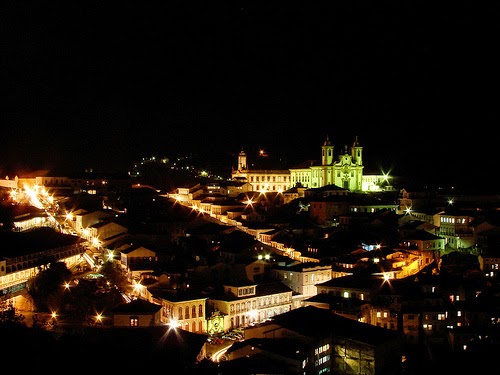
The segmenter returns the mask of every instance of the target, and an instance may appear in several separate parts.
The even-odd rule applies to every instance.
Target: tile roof
[[[398,332],[360,322],[332,313],[328,310],[312,306],[305,306],[274,317],[270,322],[277,324],[282,327],[296,332],[305,336],[325,338],[329,336],[342,337],[366,343],[374,346],[382,343],[388,340],[397,340],[401,337]]]

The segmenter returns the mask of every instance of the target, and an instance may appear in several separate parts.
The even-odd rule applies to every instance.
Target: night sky
[[[484,175],[496,166],[499,71],[498,51],[499,22],[498,2],[456,2],[444,6],[435,1],[333,1],[133,2],[81,1],[3,1],[0,10],[2,56],[0,74],[2,89],[0,168],[2,174],[38,169],[79,170],[90,167],[100,170],[126,170],[141,157],[193,153],[201,154],[209,161],[233,167],[240,148],[251,151],[261,148],[295,162],[320,158],[320,146],[328,134],[337,151],[359,138],[368,168],[396,168],[399,172],[426,179],[460,179],[462,174],[492,181],[495,176]]]

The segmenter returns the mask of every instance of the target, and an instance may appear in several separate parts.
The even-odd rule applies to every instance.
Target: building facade
[[[332,276],[332,265],[322,265],[318,263],[300,263],[292,266],[279,266],[274,268],[273,271],[275,278],[279,280],[289,287],[296,295],[293,302],[298,304],[292,308],[297,308],[301,306],[302,301],[313,296],[317,295],[317,291],[316,284],[331,280]]]
[[[290,178],[290,170],[286,169],[250,169],[247,163],[247,153],[242,149],[238,155],[238,167],[232,171],[232,179],[236,181],[241,181],[249,183],[251,186],[253,191],[268,192],[282,192],[289,189],[291,187]]]
[[[49,228],[44,228],[31,232],[31,239],[23,237],[30,234],[25,232],[19,233],[4,233],[0,240],[5,245],[3,258],[0,262],[0,300],[4,300],[13,298],[26,292],[28,285],[28,280],[34,277],[51,262],[64,262],[69,269],[84,261],[83,256],[86,250],[86,242],[77,237],[59,234],[54,232]],[[26,245],[33,241],[33,247],[29,248]]]
[[[207,302],[210,310],[214,312],[218,312],[224,316],[225,331],[237,328],[246,327],[253,323],[259,323],[278,315],[288,312],[292,309],[292,290],[280,282],[272,282],[259,284],[224,285],[224,295],[211,297]]]
[[[310,188],[316,188],[328,185],[335,185],[351,191],[363,191],[363,149],[356,138],[350,150],[350,154],[347,150],[335,160],[334,146],[327,136],[322,146],[321,151],[321,159],[320,163],[315,162],[303,163],[296,168],[290,169],[290,178],[293,186],[297,183]]]
[[[328,136],[321,147],[321,160],[307,160],[292,168],[286,169],[251,169],[248,164],[246,152],[242,150],[238,155],[237,168],[232,170],[232,179],[236,181],[244,181],[249,183],[254,191],[267,192],[283,192],[298,186],[304,189],[311,188],[318,188],[330,185],[334,185],[347,190],[357,192],[382,191],[393,190],[389,176],[384,174],[363,175],[363,149],[357,137],[350,148],[346,147],[344,152],[336,156],[334,146]]]

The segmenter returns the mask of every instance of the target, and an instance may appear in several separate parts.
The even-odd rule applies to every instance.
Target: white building
[[[243,150],[239,152],[237,168],[232,170],[232,179],[236,181],[244,181],[250,183],[254,191],[283,192],[297,186],[304,188],[317,188],[329,185],[334,185],[355,192],[362,192],[392,190],[391,177],[383,173],[375,175],[364,175],[363,149],[357,137],[350,148],[346,147],[344,152],[336,156],[334,146],[327,136],[321,148],[321,160],[307,160],[292,168],[286,169],[251,169],[248,164],[247,155]]]

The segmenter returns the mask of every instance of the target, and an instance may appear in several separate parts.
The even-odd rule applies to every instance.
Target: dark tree
[[[25,325],[24,320],[25,319],[24,315],[18,313],[16,309],[13,305],[12,301],[8,300],[0,301],[0,325],[5,326],[14,326]]]
[[[63,302],[64,283],[68,282],[72,278],[72,274],[64,262],[58,262],[60,261],[51,263],[45,268],[40,270],[40,272],[28,282],[28,291],[33,300],[35,307],[38,311],[48,312],[61,309]]]
[[[126,278],[118,267],[114,262],[110,261],[105,261],[99,271],[99,272],[104,275],[106,279],[110,284],[120,286],[118,287],[123,287],[127,282]]]

